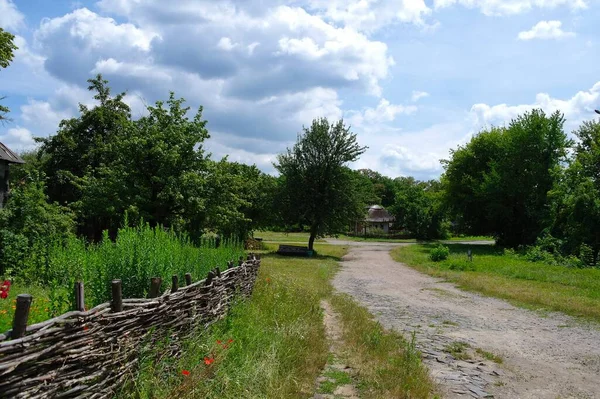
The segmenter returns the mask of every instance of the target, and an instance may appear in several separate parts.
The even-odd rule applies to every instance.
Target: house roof
[[[374,205],[369,208],[365,221],[368,222],[380,223],[391,222],[395,221],[395,217],[391,215],[386,209],[379,205]]]
[[[14,163],[23,164],[26,162],[24,160],[11,150],[2,143],[0,141],[0,160],[6,161],[10,163]]]

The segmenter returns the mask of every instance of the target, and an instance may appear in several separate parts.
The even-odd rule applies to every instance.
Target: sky
[[[201,105],[211,137],[205,145],[214,158],[254,164],[267,173],[274,173],[273,162],[315,118],[343,119],[368,150],[352,167],[372,169],[390,177],[411,176],[420,179],[438,178],[443,171],[440,161],[482,129],[508,124],[513,118],[533,108],[564,112],[569,135],[582,121],[595,119],[594,108],[600,108],[600,0],[194,0],[102,0],[98,1],[42,0],[0,0],[0,27],[16,35],[17,50],[13,64],[0,72],[0,93],[13,121],[0,126],[0,141],[18,152],[34,148],[33,138],[55,134],[62,119],[78,116],[78,104],[94,105],[86,80],[100,73],[109,81],[113,93],[125,92],[134,117],[144,116],[146,105],[168,98],[171,90],[195,110]]]

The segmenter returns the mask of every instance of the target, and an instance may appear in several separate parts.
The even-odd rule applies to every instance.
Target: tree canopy
[[[0,27],[0,69],[7,68],[12,61],[14,57],[14,53],[18,48],[14,43],[14,35],[4,30]],[[7,119],[6,114],[10,111],[6,106],[0,105],[0,122]],[[0,100],[4,98],[5,97],[0,97]]]
[[[354,189],[352,172],[346,167],[347,163],[357,160],[367,147],[361,147],[357,142],[355,134],[351,133],[342,120],[331,124],[326,118],[314,119],[310,127],[304,128],[295,145],[277,157],[277,161],[274,165],[282,176],[282,185],[280,206],[286,221],[293,223],[299,223],[309,226],[309,249],[313,250],[314,241],[317,237],[329,234],[336,234],[352,220],[362,214],[360,197]]]

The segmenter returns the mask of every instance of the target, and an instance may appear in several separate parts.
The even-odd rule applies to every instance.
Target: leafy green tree
[[[371,181],[373,188],[373,193],[379,199],[375,202],[386,208],[391,206],[395,203],[396,187],[394,180],[377,172],[370,169],[360,169],[359,173],[367,177]]]
[[[74,229],[73,215],[69,210],[54,203],[49,203],[45,191],[45,186],[42,174],[37,171],[28,171],[13,187],[11,191],[11,199],[4,208],[0,210],[0,275],[10,270],[17,273],[22,271],[27,266],[37,268],[44,267],[44,258],[48,247],[57,241],[63,242],[73,235]]]
[[[556,180],[556,171],[565,160],[570,143],[564,132],[564,117],[558,112],[548,116],[542,110],[533,110],[511,121],[507,128],[492,128],[477,135],[468,144],[453,151],[450,160],[444,161],[445,171],[443,178],[446,196],[446,203],[462,232],[480,235],[494,235],[502,245],[513,246],[533,244],[542,231],[551,223],[550,203],[548,195]]]
[[[406,230],[417,239],[426,240],[445,238],[448,233],[442,199],[442,188],[438,181],[421,182],[417,181],[412,178],[396,178],[397,188],[395,202],[390,209],[396,220],[395,224],[400,227]]]
[[[567,168],[559,172],[559,178],[551,194],[553,209],[553,224],[549,230],[550,234],[559,239],[562,246],[561,251],[566,255],[572,255],[579,256],[589,266],[597,265],[600,261],[599,257],[600,247],[600,186],[600,122],[584,122],[575,133],[578,139],[575,148],[574,156]]]
[[[7,68],[10,64],[14,57],[14,53],[18,48],[14,43],[14,35],[0,28],[0,69]],[[9,109],[5,106],[0,105],[0,122],[7,120],[6,114],[9,112]],[[0,100],[4,98],[5,97],[0,97]]]
[[[351,133],[342,120],[330,124],[326,118],[312,120],[312,125],[304,130],[293,147],[277,157],[277,163],[273,165],[280,172],[282,185],[280,203],[282,212],[288,222],[299,223],[309,226],[310,236],[308,246],[312,250],[316,237],[337,233],[362,214],[361,201],[354,188],[354,181],[352,173],[345,165],[358,159],[365,151],[367,147],[361,147],[357,142],[355,134]]]

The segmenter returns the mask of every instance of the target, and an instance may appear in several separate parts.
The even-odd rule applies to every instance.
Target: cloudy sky
[[[16,35],[19,48],[12,66],[0,72],[0,94],[8,97],[1,102],[11,108],[12,122],[0,127],[0,140],[17,151],[32,147],[32,137],[54,134],[61,119],[77,115],[77,103],[93,104],[85,80],[100,72],[109,80],[114,92],[125,91],[135,117],[144,114],[144,105],[167,97],[171,89],[195,108],[202,104],[212,138],[207,146],[216,159],[228,154],[231,160],[255,164],[270,173],[275,155],[293,143],[298,132],[315,117],[344,118],[369,150],[353,167],[374,169],[391,177],[411,175],[422,179],[438,177],[442,171],[439,160],[483,128],[507,123],[511,118],[534,107],[565,112],[569,132],[582,121],[594,118],[593,109],[600,106],[600,0],[175,0],[103,0],[99,1],[43,0],[0,0],[0,26]]]

